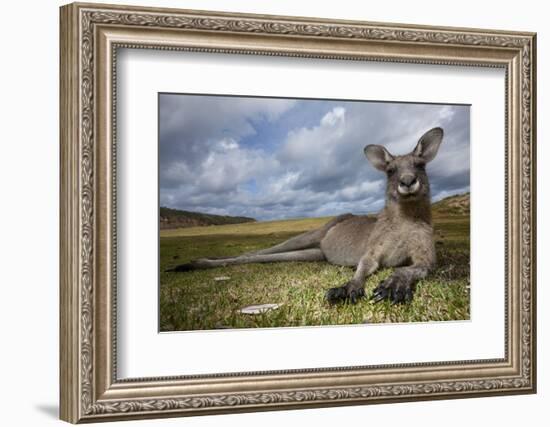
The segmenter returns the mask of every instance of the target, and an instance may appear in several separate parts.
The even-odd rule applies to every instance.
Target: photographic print
[[[470,202],[470,106],[464,105],[203,95],[197,94],[160,93],[159,98],[160,331],[363,324],[389,322],[413,322],[469,320]]]

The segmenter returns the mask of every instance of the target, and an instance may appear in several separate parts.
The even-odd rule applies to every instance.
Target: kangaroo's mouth
[[[407,186],[402,184],[399,184],[397,189],[400,196],[405,197],[411,197],[416,195],[419,191],[420,187],[420,183],[416,180],[411,186]]]

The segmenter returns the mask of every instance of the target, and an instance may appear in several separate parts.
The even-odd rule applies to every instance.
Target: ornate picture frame
[[[297,408],[528,393],[536,392],[536,163],[536,35],[531,33],[360,22],[76,3],[61,7],[60,120],[61,151],[60,288],[60,352],[61,418],[72,423]],[[117,375],[116,210],[116,65],[118,48],[202,52],[420,64],[461,65],[502,68],[506,75],[505,99],[506,191],[505,233],[506,247],[505,357],[499,359],[311,369],[194,376],[119,379]]]

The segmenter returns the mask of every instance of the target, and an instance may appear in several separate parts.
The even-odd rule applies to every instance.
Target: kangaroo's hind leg
[[[350,214],[344,214],[346,215],[341,215],[333,219],[321,227],[298,235],[272,247],[248,253],[245,255],[260,254],[272,254],[284,252],[294,251],[311,248],[318,248],[322,239],[323,239],[331,227],[354,216]]]
[[[320,228],[309,231],[293,237],[281,243],[268,248],[244,253],[239,256],[265,255],[274,254],[287,252],[298,251],[305,249],[318,248],[322,239],[326,233],[324,229],[328,224]],[[222,257],[203,258],[203,259],[214,260],[224,260],[234,258],[236,256],[224,256]]]
[[[285,241],[272,247],[265,249],[246,253],[239,256],[212,258],[204,258],[198,259],[186,264],[179,265],[165,271],[179,272],[216,267],[235,264],[290,261],[320,261],[326,259],[320,248],[320,242],[331,227],[354,216],[350,214],[347,214],[336,217],[320,228],[306,232]],[[266,255],[282,254],[282,257],[265,257]]]

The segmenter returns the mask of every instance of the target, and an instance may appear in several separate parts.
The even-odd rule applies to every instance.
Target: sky
[[[461,105],[427,104],[329,100],[317,100],[176,94],[159,94],[159,148],[160,206],[214,214],[251,217],[260,220],[329,216],[347,213],[361,214],[376,212],[384,206],[385,175],[370,165],[362,151],[367,144],[382,144],[394,155],[406,154],[412,151],[423,133],[436,126],[443,127],[445,135],[437,156],[427,167],[433,201],[470,190],[470,106]]]

